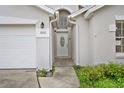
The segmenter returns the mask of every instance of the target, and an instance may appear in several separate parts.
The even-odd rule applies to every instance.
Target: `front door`
[[[56,49],[57,47],[56,52],[56,56],[59,57],[66,57],[67,58],[69,54],[68,51],[68,32],[56,32],[56,41],[57,39],[56,43],[57,45]]]

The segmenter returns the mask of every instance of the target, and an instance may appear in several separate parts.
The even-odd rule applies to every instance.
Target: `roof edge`
[[[51,14],[54,14],[55,10],[53,10],[53,9],[48,7],[44,5],[35,5],[36,7],[41,9]]]
[[[97,10],[105,6],[106,5],[97,5],[93,7],[86,12],[84,16],[86,18],[84,19],[89,19],[91,14]]]
[[[71,14],[70,17],[72,17],[72,18],[77,16],[83,13],[93,7],[95,6],[88,6],[90,7],[83,8]]]

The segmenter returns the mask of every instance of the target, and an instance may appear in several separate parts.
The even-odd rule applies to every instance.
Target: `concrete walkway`
[[[55,64],[55,71],[53,77],[40,77],[39,80],[40,84],[42,88],[78,88],[79,86],[79,82],[75,72],[72,66],[73,65],[65,65],[64,67],[63,62],[61,67],[61,61],[60,64],[58,62],[56,66]]]
[[[39,86],[37,81],[37,77],[36,72],[35,70],[0,70],[0,88],[38,88]]]

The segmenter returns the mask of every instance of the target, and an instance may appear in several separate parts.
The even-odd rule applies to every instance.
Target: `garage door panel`
[[[8,49],[15,48],[13,49],[17,48],[19,49],[22,48],[27,48],[25,47],[29,48],[33,48],[32,47],[34,43],[32,43],[36,41],[35,40],[34,36],[0,36],[0,48],[8,48],[6,49],[10,48]]]
[[[33,25],[20,25],[22,26],[16,25],[0,25],[0,35],[3,35],[1,36],[6,35],[10,35],[8,36],[15,35],[35,35],[34,29],[35,31],[35,29]]]
[[[3,68],[1,69],[12,68],[36,68],[36,40],[34,35],[0,35],[0,69]],[[11,28],[10,30],[12,31]],[[25,34],[24,32],[23,34]],[[18,29],[17,30],[18,32]]]

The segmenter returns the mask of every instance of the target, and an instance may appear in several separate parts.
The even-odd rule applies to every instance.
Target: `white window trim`
[[[124,53],[116,53],[116,58],[124,58]]]
[[[120,20],[124,20],[124,15],[116,15],[115,17],[115,21]],[[115,50],[116,54],[116,58],[124,58],[124,53],[117,53]],[[117,38],[116,35],[115,38]],[[115,24],[116,26],[116,23]],[[115,46],[116,48],[116,45]]]
[[[124,20],[124,15],[116,15],[115,18],[115,20]]]

